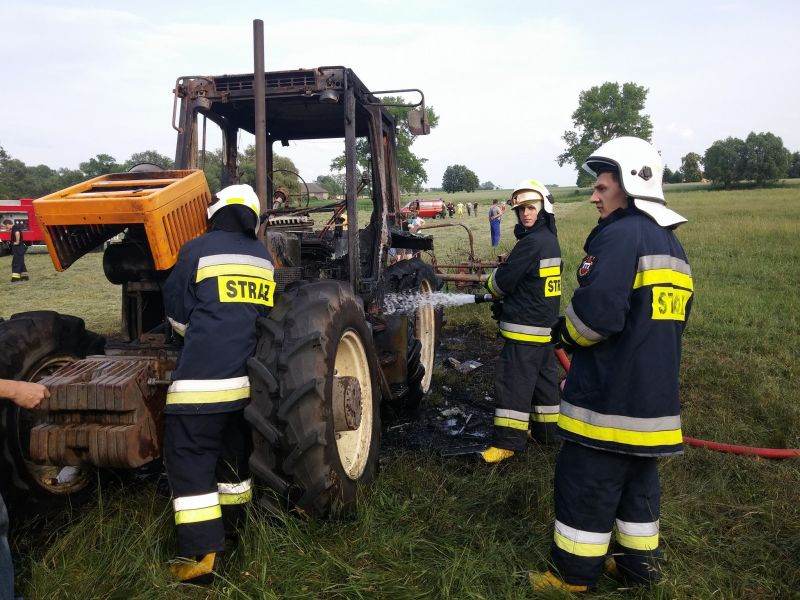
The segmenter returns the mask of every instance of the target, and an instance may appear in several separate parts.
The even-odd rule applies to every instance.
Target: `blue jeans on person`
[[[0,600],[14,600],[13,567],[10,550],[7,539],[8,531],[8,514],[2,497],[0,494]]]
[[[500,242],[501,232],[500,223],[500,219],[490,220],[491,245],[494,247],[498,246]]]

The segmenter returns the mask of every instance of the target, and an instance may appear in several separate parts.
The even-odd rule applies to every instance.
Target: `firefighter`
[[[29,276],[27,272],[24,258],[28,247],[24,244],[23,235],[24,227],[20,221],[16,221],[11,230],[12,260],[12,267],[11,282],[15,283],[28,280]]]
[[[527,442],[530,423],[532,436],[538,441],[544,443],[553,441],[558,415],[559,396],[557,371],[550,328],[558,316],[561,291],[561,258],[551,196],[546,187],[536,180],[524,180],[513,193],[511,203],[518,220],[513,232],[518,240],[505,262],[490,275],[486,285],[492,296],[503,299],[494,303],[492,309],[499,322],[499,334],[506,339],[496,366],[497,405],[494,420],[494,438],[491,446],[480,454],[487,463],[499,462],[524,449]]]
[[[248,469],[251,434],[242,416],[250,395],[246,364],[256,345],[256,318],[267,314],[272,305],[275,286],[271,258],[265,246],[257,240],[259,200],[249,185],[232,185],[220,191],[208,209],[211,231],[183,245],[177,263],[165,284],[164,297],[169,322],[184,343],[167,395],[165,411],[165,464],[173,494],[179,559],[170,569],[181,582],[208,583],[224,547],[226,525],[229,532],[253,494]]]
[[[529,575],[535,590],[551,588],[584,591],[596,584],[605,564],[608,571],[631,584],[651,584],[660,578],[659,523],[660,493],[656,458],[682,453],[679,395],[679,367],[682,334],[691,309],[693,284],[687,257],[673,230],[687,219],[667,208],[661,186],[663,167],[658,151],[649,142],[633,137],[619,137],[599,147],[582,167],[596,177],[592,199],[601,220],[588,236],[584,248],[586,253],[577,270],[578,286],[556,331],[561,345],[573,351],[572,366],[566,380],[558,423],[564,442],[557,460],[555,474],[555,531],[550,553],[555,571]],[[607,558],[614,528],[616,534],[611,556]]]

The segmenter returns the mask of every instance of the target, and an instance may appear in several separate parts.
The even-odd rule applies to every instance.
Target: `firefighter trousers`
[[[610,548],[620,574],[631,584],[649,584],[658,581],[660,573],[659,526],[660,489],[656,458],[609,452],[565,441],[557,458],[555,473],[555,508],[556,520],[551,555],[555,570],[563,580],[570,584],[594,586],[602,574],[604,563]],[[612,529],[616,529],[615,542],[611,543]]]
[[[28,277],[24,258],[27,248],[23,243],[12,246],[12,260],[11,264],[12,270],[12,279],[19,279]]]
[[[252,499],[252,484],[249,475],[248,461],[252,445],[250,430],[244,419],[242,409],[232,412],[213,414],[165,414],[165,456],[166,470],[172,491],[177,533],[178,557],[192,558],[212,552],[222,552],[225,547],[225,529],[227,523],[229,530],[238,521],[244,505]]]
[[[558,383],[558,373],[552,345],[532,345],[506,341],[496,364],[496,388],[497,402],[494,419],[494,446],[520,452],[525,448],[530,425],[533,438],[542,443],[555,442],[560,401]]]

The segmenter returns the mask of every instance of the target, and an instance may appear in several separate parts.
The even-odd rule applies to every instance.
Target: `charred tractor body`
[[[388,265],[392,248],[431,249],[431,238],[407,233],[400,213],[394,119],[348,67],[323,67],[261,74],[253,74],[179,78],[175,89],[176,167],[174,171],[143,170],[102,176],[37,200],[36,208],[55,267],[60,271],[103,242],[122,233],[122,242],[108,244],[103,259],[105,277],[122,288],[122,340],[108,341],[84,329],[81,319],[49,312],[21,313],[0,324],[0,376],[42,381],[52,394],[35,413],[5,407],[1,421],[3,492],[30,500],[57,501],[89,488],[98,469],[133,469],[160,458],[164,396],[181,344],[166,322],[161,289],[183,243],[205,232],[211,194],[202,171],[206,120],[215,122],[223,132],[223,186],[237,182],[237,139],[240,130],[254,133],[263,165],[258,174],[263,225],[259,234],[275,259],[276,301],[269,317],[258,321],[258,350],[249,363],[252,396],[245,415],[252,428],[255,449],[249,461],[257,481],[275,493],[261,495],[318,516],[353,506],[357,487],[375,476],[380,436],[381,405],[414,406],[429,388],[442,314],[426,306],[410,317],[381,315],[382,296],[393,291],[431,292],[442,286],[431,267],[416,258]],[[346,198],[304,207],[272,208],[272,146],[277,141],[344,138],[346,161]],[[371,170],[362,179],[356,171],[356,140],[368,142]],[[409,109],[409,124],[416,133],[426,133],[424,99]],[[360,221],[356,201],[365,182],[372,202],[369,217]]]

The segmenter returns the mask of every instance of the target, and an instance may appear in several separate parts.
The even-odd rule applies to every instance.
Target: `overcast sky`
[[[606,81],[633,81],[649,88],[646,110],[654,123],[654,141],[674,169],[685,152],[703,152],[714,140],[731,135],[745,137],[751,130],[775,132],[791,150],[800,150],[800,2],[697,1],[660,3],[640,2],[495,2],[390,0],[274,2],[104,2],[30,2],[4,0],[0,5],[1,96],[0,143],[11,155],[31,164],[71,167],[103,151],[123,161],[132,153],[150,148],[174,156],[175,133],[170,124],[173,86],[177,75],[211,75],[252,71],[252,18],[265,20],[267,70],[341,64],[350,66],[371,89],[421,87],[440,117],[440,126],[414,144],[415,153],[428,158],[429,186],[439,186],[446,165],[464,163],[485,180],[508,186],[529,176],[566,186],[574,182],[575,170],[555,164],[580,91]],[[307,179],[327,172],[330,159],[342,149],[341,142],[310,142],[284,149]]]

